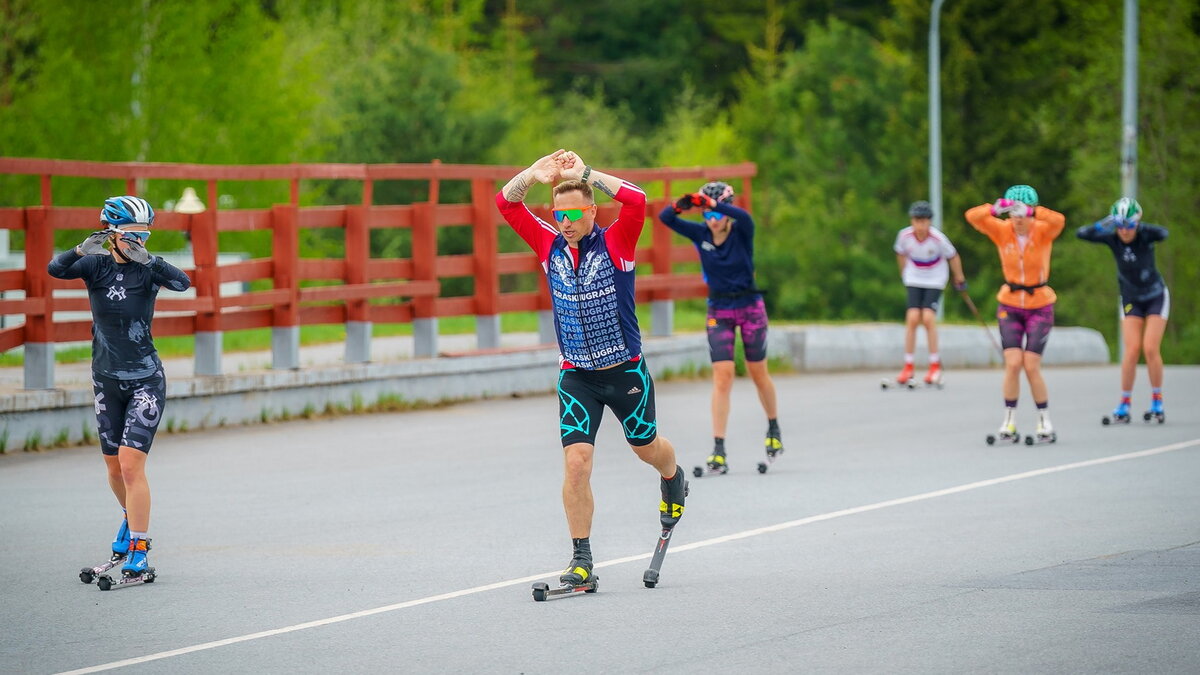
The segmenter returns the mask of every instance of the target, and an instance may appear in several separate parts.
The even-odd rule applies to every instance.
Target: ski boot
[[[781,437],[781,433],[777,424],[773,424],[768,427],[764,443],[767,456],[766,462],[759,462],[757,467],[760,474],[766,473],[770,465],[783,453],[784,449]]]
[[[1047,415],[1041,414],[1034,435],[1027,435],[1024,441],[1027,446],[1046,443],[1055,443],[1057,438],[1052,425]]]
[[[130,538],[127,517],[122,522],[112,543],[110,559],[106,562],[92,567],[82,568],[79,575],[81,582],[91,584],[97,577],[120,564],[125,560],[129,549]]]
[[[575,587],[587,584],[594,578],[593,569],[594,569],[593,560],[589,557],[584,556],[580,554],[576,554],[569,563],[559,578],[561,585],[566,586]]]
[[[936,363],[931,363],[928,371],[924,378],[924,382],[926,386],[936,387],[940,390],[943,386],[942,375],[942,368],[940,362],[934,362]]]
[[[660,488],[662,500],[660,504],[660,521],[663,529],[672,529],[680,518],[684,510],[684,502],[689,490],[688,482],[684,477],[682,469],[677,465],[673,478],[669,480],[664,478],[660,479]]]
[[[115,587],[145,583],[153,583],[156,578],[155,568],[149,566],[147,554],[151,550],[150,539],[131,538],[129,545],[126,561],[122,569],[122,575],[115,580],[107,574],[99,576],[97,582],[100,590],[107,591]]]
[[[1102,425],[1119,424],[1127,424],[1131,421],[1130,412],[1130,399],[1124,398],[1114,410],[1111,416],[1104,416],[1102,419]]]
[[[997,434],[989,434],[986,438],[987,445],[992,445],[999,441],[1015,444],[1020,440],[1020,436],[1010,413],[1000,427]]]
[[[887,389],[893,387],[906,387],[911,389],[915,387],[914,378],[914,373],[915,369],[913,363],[906,363],[901,371],[894,380],[889,380],[885,378],[881,383],[881,389]]]
[[[1161,394],[1152,398],[1152,402],[1149,410],[1143,414],[1143,418],[1146,423],[1156,419],[1159,424],[1165,423],[1165,414]]]
[[[149,568],[147,554],[150,548],[150,539],[131,539],[129,545],[128,554],[128,558],[122,568],[122,575],[127,578],[140,576],[154,568]]]
[[[713,453],[707,458],[705,467],[697,466],[693,468],[693,475],[698,478],[709,475],[725,475],[728,471],[723,440],[715,443]]]

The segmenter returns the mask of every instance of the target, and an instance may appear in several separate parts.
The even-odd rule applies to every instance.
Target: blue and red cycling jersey
[[[552,300],[556,334],[563,368],[601,369],[641,357],[641,337],[635,310],[634,286],[636,245],[645,221],[646,198],[644,191],[623,180],[614,198],[622,204],[617,219],[607,227],[596,227],[573,249],[553,225],[537,217],[521,202],[509,202],[500,191],[494,198],[502,216],[537,255],[547,278]]]

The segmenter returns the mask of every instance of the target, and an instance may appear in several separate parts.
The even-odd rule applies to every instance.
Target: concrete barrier
[[[547,346],[370,364],[317,365],[297,370],[272,370],[207,377],[173,377],[168,365],[168,399],[159,430],[165,432],[273,421],[339,411],[404,408],[460,400],[551,392],[557,377],[557,349]],[[797,372],[853,370],[893,370],[903,362],[903,327],[886,324],[774,326],[769,335],[769,356],[786,360]],[[0,393],[0,452],[95,441],[94,403],[91,388],[76,384],[69,388]],[[643,349],[651,372],[658,379],[669,373],[695,372],[709,364],[706,336],[700,333],[646,339]],[[986,367],[1000,363],[1000,358],[981,327],[943,326],[940,330],[942,359],[949,368]],[[1045,355],[1047,365],[1099,364],[1110,361],[1107,347],[1098,331],[1082,328],[1055,328]],[[919,365],[924,365],[926,354],[922,330],[917,351]]]

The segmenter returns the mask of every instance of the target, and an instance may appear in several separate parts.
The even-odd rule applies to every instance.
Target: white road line
[[[673,547],[673,553],[696,549],[824,521],[961,493],[992,486],[1050,474],[1162,454],[1200,445],[1200,438],[1149,449],[1060,465],[974,482],[944,489],[798,519]],[[548,573],[507,580],[470,588],[279,628],[195,645],[65,672],[58,675],[76,675],[99,672],[173,657],[249,641],[357,619],[545,579],[558,574],[558,570]],[[647,553],[597,563],[596,568],[613,566],[650,558],[651,554]]]

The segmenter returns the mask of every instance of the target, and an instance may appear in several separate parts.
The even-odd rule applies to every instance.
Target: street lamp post
[[[933,226],[942,229],[943,219],[941,146],[940,85],[940,42],[939,37],[940,11],[944,0],[934,0],[932,5],[929,35],[929,59],[928,64],[929,102],[929,167],[930,201],[933,207]]]

